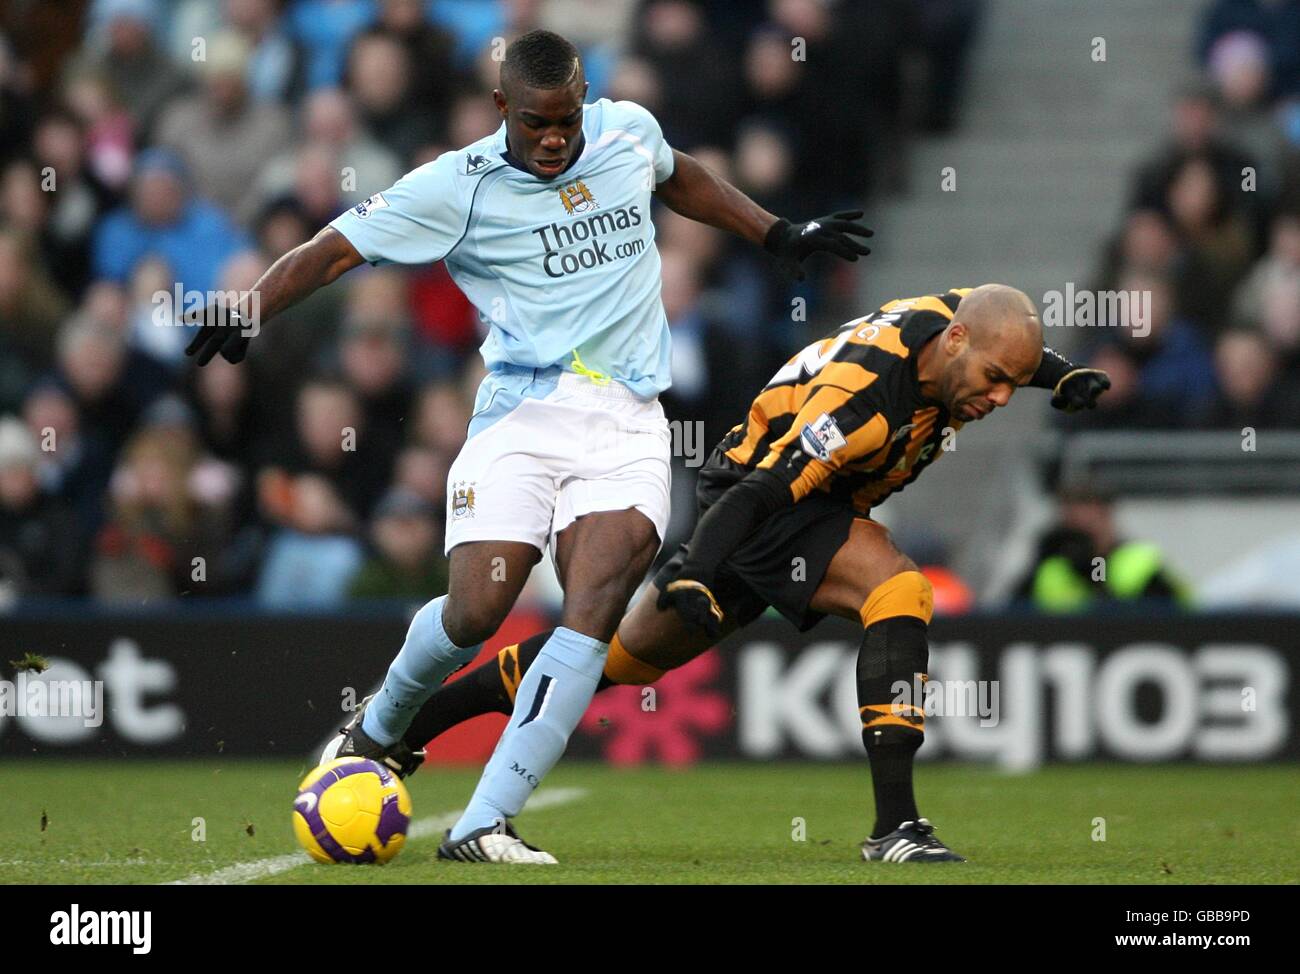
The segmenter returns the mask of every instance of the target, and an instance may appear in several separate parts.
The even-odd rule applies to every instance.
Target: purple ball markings
[[[351,854],[332,836],[320,814],[320,804],[325,790],[337,782],[351,775],[367,773],[376,774],[386,788],[392,783],[393,775],[389,769],[370,761],[362,761],[336,768],[323,775],[305,791],[316,795],[316,800],[307,811],[297,808],[306,821],[313,836],[324,852],[336,861],[357,864],[375,862],[374,849],[368,847],[360,854]],[[397,794],[385,797],[376,835],[384,847],[398,831],[404,834],[411,818],[400,811]]]

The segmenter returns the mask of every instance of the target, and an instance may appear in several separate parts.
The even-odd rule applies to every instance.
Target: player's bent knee
[[[443,611],[443,627],[448,636],[455,645],[465,647],[484,642],[494,634],[500,626],[509,607],[503,610],[492,604],[462,605],[458,601],[449,599]]]
[[[897,616],[910,616],[920,619],[928,626],[933,614],[933,591],[930,581],[913,566],[909,569],[895,574],[872,590],[858,612],[864,628],[884,619]]]

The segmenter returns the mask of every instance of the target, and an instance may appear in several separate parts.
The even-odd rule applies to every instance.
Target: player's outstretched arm
[[[215,303],[186,317],[186,323],[202,325],[185,352],[203,367],[219,353],[233,365],[243,360],[249,343],[259,332],[262,324],[363,262],[363,258],[345,236],[331,227],[325,227],[313,238],[281,256],[254,285],[258,300],[255,316],[246,301],[236,308],[226,308]]]
[[[1110,380],[1105,371],[1078,366],[1048,346],[1044,346],[1042,360],[1038,368],[1028,385],[1052,390],[1051,406],[1069,413],[1095,408],[1097,400],[1103,392],[1110,388]]]
[[[763,247],[776,257],[786,272],[800,281],[805,277],[800,263],[811,253],[823,251],[853,262],[871,252],[856,237],[872,237],[871,230],[855,221],[862,217],[862,211],[839,212],[802,223],[794,223],[769,212],[686,153],[673,150],[674,167],[672,175],[656,187],[657,196],[672,210],[691,219],[726,230]]]

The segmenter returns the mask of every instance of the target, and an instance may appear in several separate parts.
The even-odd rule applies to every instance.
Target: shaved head
[[[1028,383],[1041,363],[1043,340],[1041,322],[1034,302],[1022,291],[1003,284],[986,284],[969,291],[959,303],[950,323],[922,352],[917,371],[928,396],[944,405],[955,418],[964,422],[981,418],[1007,403],[1015,389]]]
[[[1034,302],[1023,292],[1013,287],[992,283],[973,288],[960,302],[952,320],[965,324],[970,331],[970,341],[975,348],[984,349],[994,345],[1005,347],[1012,343],[1041,349],[1043,343],[1041,322]]]

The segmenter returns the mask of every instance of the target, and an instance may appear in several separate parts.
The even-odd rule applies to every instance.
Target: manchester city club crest
[[[598,208],[597,202],[583,181],[579,180],[562,187],[558,191],[567,214],[579,214],[589,212]]]
[[[474,482],[462,481],[454,483],[451,498],[451,515],[453,520],[458,520],[475,515],[475,491]]]

